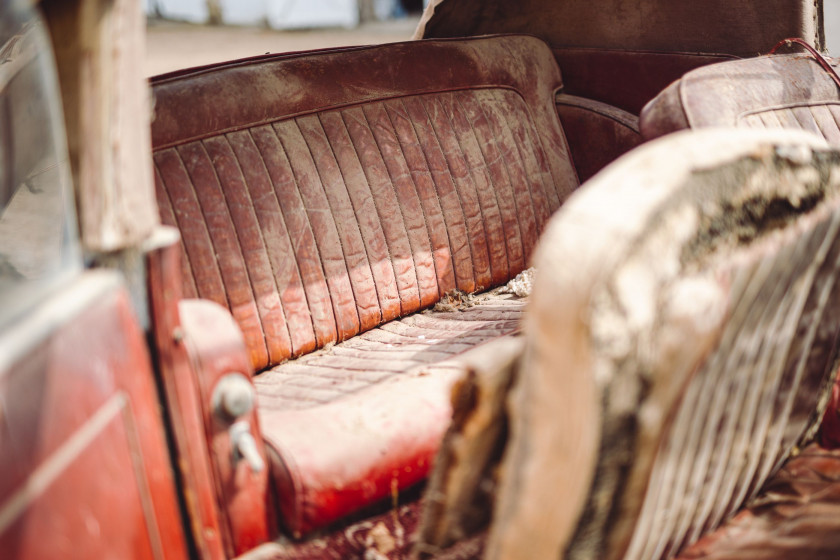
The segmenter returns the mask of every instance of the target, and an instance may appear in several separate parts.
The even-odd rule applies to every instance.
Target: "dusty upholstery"
[[[504,282],[523,268],[543,222],[576,185],[559,122],[554,115],[553,93],[562,83],[549,51],[535,38],[508,38],[404,44],[254,61],[156,81],[153,138],[160,208],[164,222],[178,225],[184,238],[187,293],[228,305],[242,327],[257,370],[428,306],[449,290],[474,291]]]
[[[515,330],[522,303],[495,298],[465,312],[419,315],[388,323],[433,305],[454,289],[469,293],[505,283],[524,268],[546,220],[578,183],[553,101],[562,79],[549,49],[535,37],[506,37],[418,42],[258,58],[164,76],[154,82],[155,114],[152,133],[158,198],[163,222],[178,226],[183,237],[185,293],[228,306],[244,332],[255,369],[269,371],[256,378],[263,434],[270,448],[284,524],[295,534],[303,533],[424,478],[449,416],[447,388],[454,366],[446,360],[472,346]],[[348,341],[301,359],[287,361],[340,341]]]
[[[830,76],[809,54],[769,56],[710,65],[690,72],[672,84],[644,107],[640,119],[640,128],[643,137],[647,140],[681,129],[723,126],[763,128],[796,128],[815,133],[832,143],[840,143],[840,90]],[[831,59],[832,64],[836,70],[840,63]]]

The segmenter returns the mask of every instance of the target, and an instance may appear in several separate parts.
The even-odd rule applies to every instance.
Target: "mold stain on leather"
[[[721,249],[736,249],[791,225],[801,216],[809,213],[826,202],[827,186],[840,181],[840,155],[831,152],[787,151],[776,149],[731,163],[721,168],[697,172],[689,179],[709,186],[706,200],[697,201],[700,223],[697,234],[684,247],[681,257],[682,263],[698,262]],[[742,191],[742,196],[726,199],[725,192]]]

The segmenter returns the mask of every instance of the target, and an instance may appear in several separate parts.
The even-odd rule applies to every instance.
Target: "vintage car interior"
[[[835,558],[840,550],[837,532],[840,424],[837,376],[840,327],[840,81],[837,61],[824,55],[823,3],[787,0],[698,3],[432,0],[412,40],[391,44],[262,55],[159,75],[146,83],[137,72],[143,25],[139,3],[127,0],[3,2],[0,68],[0,302],[0,548],[14,558],[585,558]]]

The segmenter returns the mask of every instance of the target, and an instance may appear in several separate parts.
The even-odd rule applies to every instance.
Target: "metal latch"
[[[212,400],[213,414],[222,422],[230,425],[228,429],[232,448],[234,466],[239,460],[244,459],[254,473],[260,473],[265,467],[265,463],[258,450],[257,444],[251,432],[250,422],[246,420],[238,420],[253,411],[256,396],[254,388],[246,376],[240,373],[230,373],[221,378],[214,389]]]

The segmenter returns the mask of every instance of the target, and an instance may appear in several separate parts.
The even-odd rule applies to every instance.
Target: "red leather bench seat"
[[[699,68],[689,72],[669,86],[645,106],[640,116],[640,131],[646,141],[671,132],[691,128],[720,127],[785,128],[802,129],[816,134],[831,143],[840,143],[840,88],[810,54],[787,54],[724,62]],[[828,59],[837,72],[840,66],[836,60]]]
[[[424,479],[449,417],[448,390],[461,352],[515,330],[523,302],[497,296],[462,311],[423,312],[455,289],[469,294],[503,284],[524,269],[546,220],[578,184],[554,105],[554,95],[563,82],[548,46],[533,37],[501,36],[475,39],[414,42],[256,58],[163,76],[154,80],[155,114],[152,131],[157,194],[163,222],[180,228],[186,294],[227,305],[241,327],[256,372],[262,433],[267,442],[284,526],[298,535]]]

